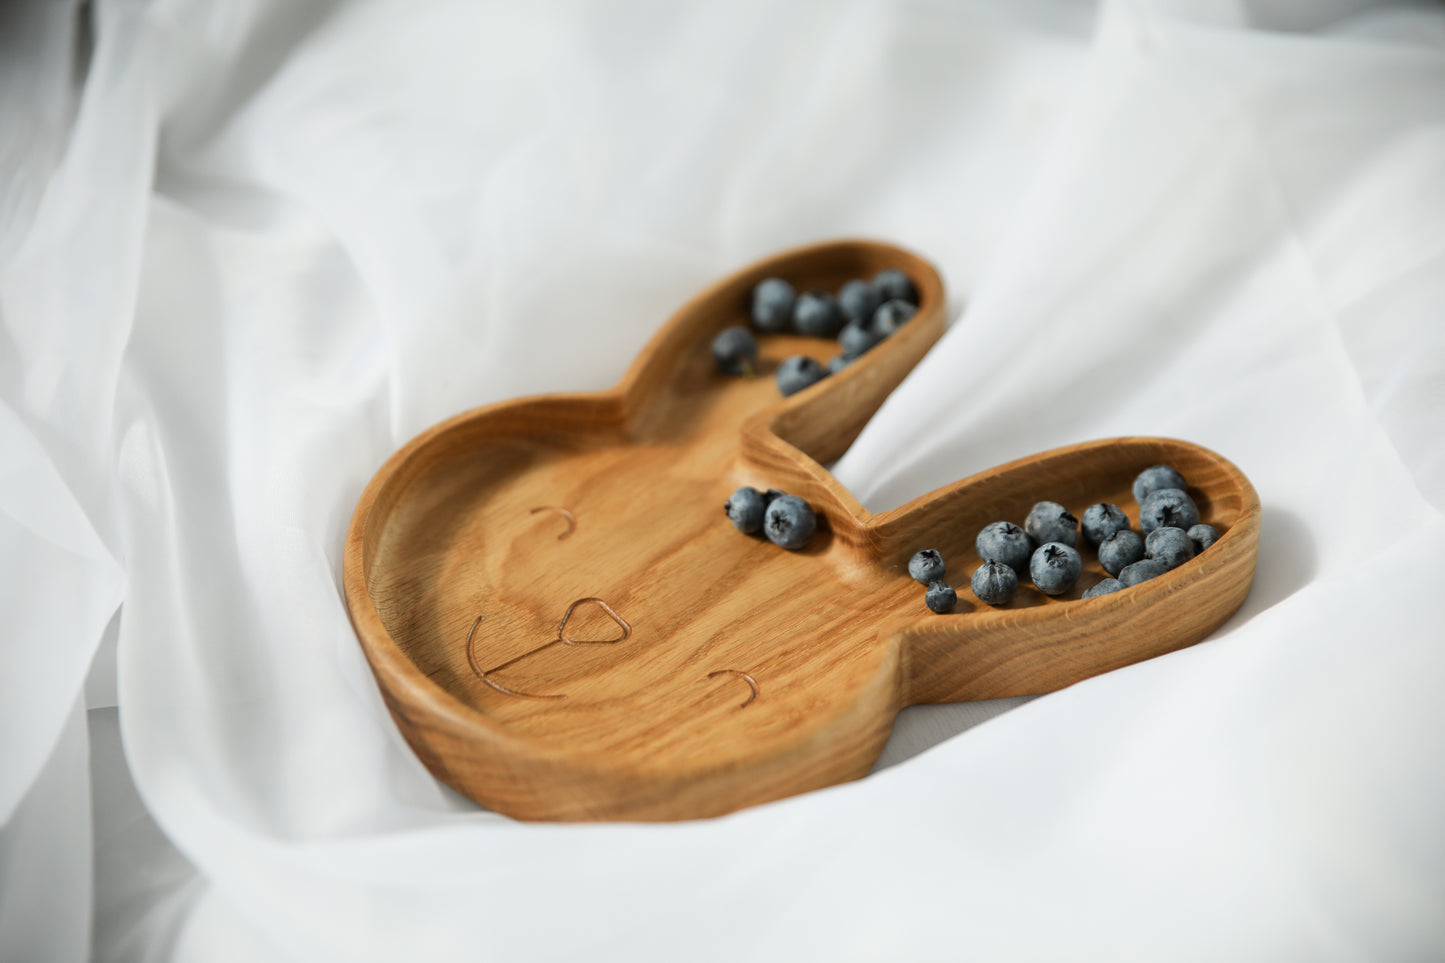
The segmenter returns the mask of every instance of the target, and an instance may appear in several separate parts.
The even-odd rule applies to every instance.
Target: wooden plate
[[[1158,438],[1121,438],[1070,446],[980,473],[881,514],[868,513],[821,465],[841,455],[879,404],[943,332],[945,295],[938,273],[922,259],[890,245],[848,240],[789,251],[720,281],[680,308],[612,391],[509,401],[464,413],[427,430],[394,455],[369,483],[354,513],[345,547],[344,586],[351,619],[387,704],[406,739],[437,778],[486,806],[518,818],[547,820],[676,819],[710,816],[865,775],[882,749],[898,709],[910,704],[1038,694],[1200,641],[1242,604],[1252,581],[1259,523],[1259,500],[1244,474],[1222,457],[1190,443]],[[1025,584],[1007,608],[985,607],[968,590],[977,531],[992,520],[1022,521],[1034,501],[1051,498],[1077,514],[1094,501],[1115,501],[1138,523],[1129,484],[1140,469],[1170,463],[1185,475],[1204,519],[1223,532],[1215,546],[1164,576],[1112,595],[1084,601],[1080,592],[1104,576],[1090,550],[1078,588],[1054,599]],[[717,330],[746,321],[748,291],[766,275],[825,290],[886,267],[904,269],[920,289],[920,311],[899,332],[842,372],[784,400],[770,376],[781,358],[803,351],[825,361],[837,350],[831,341],[785,336],[762,338],[762,372],[752,379],[717,374],[708,347]],[[793,553],[735,530],[722,511],[730,492],[744,484],[801,495],[819,512],[819,532],[805,549]],[[942,550],[960,598],[955,614],[933,615],[905,567],[910,555],[926,546]]]

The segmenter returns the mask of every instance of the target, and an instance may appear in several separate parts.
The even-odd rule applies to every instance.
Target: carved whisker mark
[[[727,669],[710,672],[707,678],[711,679],[721,675],[732,674],[744,680],[750,687],[750,696],[737,708],[745,708],[749,705],[758,697],[760,690],[759,683],[749,674],[737,669]]]
[[[630,637],[631,625],[605,601],[595,596],[576,600],[568,608],[558,627],[558,640],[569,645],[592,645],[615,644],[623,641]],[[622,636],[611,640],[584,640],[568,638],[565,629],[575,609],[586,602],[598,605],[622,630]]]
[[[567,523],[567,527],[562,533],[557,536],[557,540],[562,540],[566,538],[574,531],[576,523],[575,516],[567,509],[556,506],[541,506],[531,509],[530,514],[534,515],[540,512],[547,511],[554,511],[563,515]]]

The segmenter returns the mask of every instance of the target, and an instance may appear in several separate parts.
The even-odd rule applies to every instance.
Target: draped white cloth
[[[1445,629],[1445,7],[1329,0],[1044,2],[585,4],[103,0],[7,5],[0,27],[0,960],[76,960],[1437,959],[1445,954]],[[1205,643],[1038,699],[906,710],[878,769],[865,780],[707,821],[669,825],[527,825],[482,810],[436,783],[397,736],[349,627],[339,589],[341,538],[360,490],[389,453],[427,425],[473,405],[524,394],[607,387],[677,304],[719,275],[786,246],[845,234],[888,237],[933,259],[951,285],[953,326],[835,468],[877,510],[1015,456],[1122,433],[1178,436],[1220,451],[1250,475],[1265,506],[1256,581],[1244,608]]]

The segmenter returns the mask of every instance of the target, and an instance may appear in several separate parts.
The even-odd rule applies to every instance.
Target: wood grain
[[[347,535],[343,577],[350,617],[387,704],[408,743],[437,777],[486,806],[522,819],[678,819],[710,816],[865,775],[881,750],[898,709],[910,704],[1041,693],[1197,642],[1242,605],[1252,580],[1259,525],[1259,501],[1244,474],[1222,457],[1187,442],[1155,438],[1110,439],[1071,446],[980,473],[881,514],[868,513],[822,466],[844,452],[873,411],[944,331],[945,304],[942,280],[928,263],[892,245],[848,240],[786,252],[716,283],[678,310],[612,391],[509,401],[461,414],[422,433],[387,461],[362,495]],[[1021,522],[1034,501],[1053,498],[1078,514],[1093,501],[1114,501],[1138,521],[1129,485],[1141,468],[1170,463],[1185,475],[1204,518],[1224,533],[1210,550],[1159,579],[1095,600],[1078,597],[1104,574],[1087,550],[1085,578],[1067,595],[1052,599],[1025,585],[1011,605],[993,610],[967,589],[977,530],[998,518]],[[920,311],[902,330],[844,371],[788,399],[780,398],[770,375],[780,359],[802,351],[826,361],[833,343],[789,336],[763,337],[761,375],[737,379],[716,373],[707,347],[717,330],[746,320],[747,293],[770,274],[827,290],[885,267],[901,267],[920,287]],[[802,495],[820,514],[819,534],[798,553],[737,533],[722,511],[728,495],[743,483]],[[907,558],[925,546],[942,550],[961,601],[954,615],[932,615],[906,571]]]

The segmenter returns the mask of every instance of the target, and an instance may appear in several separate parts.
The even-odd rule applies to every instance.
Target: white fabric
[[[582,4],[102,0],[91,6],[10,4],[0,43],[0,960],[100,960],[1421,959],[1445,957],[1445,638],[1439,615],[1445,539],[1445,14],[1440,6],[1261,0],[1076,4],[949,2]],[[865,780],[708,821],[673,825],[529,826],[486,812],[437,785],[395,733],[346,620],[338,583],[341,537],[360,489],[389,453],[425,426],[467,407],[520,394],[607,387],[682,299],[723,273],[793,243],[858,233],[897,239],[944,271],[958,320],[835,468],[869,506],[881,509],[1000,461],[1090,437],[1161,433],[1211,446],[1246,470],[1265,505],[1256,583],[1243,609],[1206,643],[1033,700],[906,710],[877,771]]]

